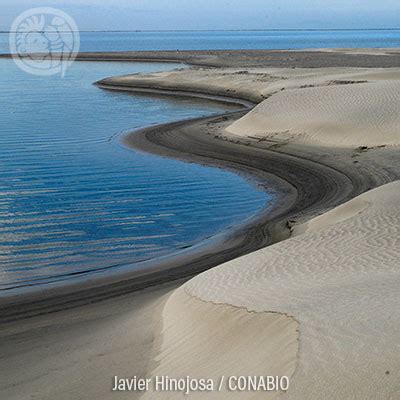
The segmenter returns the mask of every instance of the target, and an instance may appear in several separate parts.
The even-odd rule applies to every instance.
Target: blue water
[[[221,104],[184,99],[156,98],[104,91],[91,84],[95,81],[107,76],[144,71],[165,70],[175,67],[170,64],[74,63],[64,79],[57,77],[38,77],[26,74],[18,69],[11,60],[0,60],[0,209],[0,290],[33,284],[67,279],[71,273],[158,257],[194,244],[254,215],[270,201],[270,197],[242,178],[230,172],[141,153],[126,148],[120,143],[121,134],[128,130],[153,124],[221,112]]]
[[[81,32],[81,51],[108,51],[141,50],[188,50],[245,49],[286,49],[319,48],[400,47],[400,30],[356,30],[334,31],[291,31],[201,31],[141,32]],[[0,53],[9,53],[8,34],[4,33],[0,35]]]

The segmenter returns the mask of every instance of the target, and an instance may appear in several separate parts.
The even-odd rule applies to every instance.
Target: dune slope
[[[247,115],[232,124],[227,131],[239,136],[254,136],[273,139],[298,141],[332,146],[357,147],[362,146],[371,147],[383,145],[400,145],[400,115],[397,110],[400,99],[400,81],[394,80],[378,80],[376,81],[347,84],[338,84],[316,87],[306,87],[282,91],[265,100]]]
[[[296,236],[270,247],[232,261],[199,275],[177,290],[170,298],[163,312],[164,329],[153,374],[219,376],[223,374],[247,375],[277,373],[291,376],[291,385],[287,393],[280,393],[280,399],[396,399],[400,392],[400,345],[397,337],[400,327],[400,270],[399,266],[400,214],[400,182],[395,182],[364,194],[301,227]],[[240,393],[240,399],[267,398],[264,393]],[[214,398],[203,393],[192,398]],[[215,394],[215,398],[227,398],[220,394]],[[161,398],[174,398],[164,394]]]

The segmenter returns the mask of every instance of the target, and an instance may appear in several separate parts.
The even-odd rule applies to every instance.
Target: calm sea
[[[326,30],[300,31],[290,30],[288,31],[187,31],[151,32],[81,32],[81,51],[108,51],[141,50],[204,50],[227,49],[286,49],[319,48],[400,47],[400,30],[352,30],[332,31]],[[0,35],[0,53],[9,53],[8,34],[4,33]]]
[[[126,149],[120,142],[121,135],[126,131],[153,124],[221,112],[223,108],[220,104],[184,99],[156,98],[104,91],[92,85],[94,81],[112,75],[170,69],[177,66],[166,64],[93,63],[75,62],[64,78],[31,76],[17,69],[12,60],[0,60],[0,292],[6,293],[7,289],[67,279],[73,274],[157,257],[194,244],[254,215],[272,199],[240,176],[221,170],[162,158]]]

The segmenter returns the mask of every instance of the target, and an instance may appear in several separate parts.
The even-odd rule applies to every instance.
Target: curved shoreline
[[[28,291],[28,293],[14,293],[0,297],[0,323],[9,322],[68,309],[115,297],[163,283],[189,278],[198,273],[229,260],[254,250],[255,242],[258,248],[262,247],[267,239],[266,235],[261,228],[260,215],[272,215],[275,211],[275,207],[266,207],[262,212],[243,222],[239,222],[234,228],[225,230],[203,240],[197,244],[173,254],[140,263],[122,266],[121,270],[108,273],[107,276],[98,278],[95,274],[90,274],[85,278],[76,282],[61,281],[62,286],[58,286],[57,282],[42,286],[38,285],[37,290]],[[164,124],[146,128],[135,132],[139,135],[142,133],[163,130],[167,126],[174,126],[177,122],[169,124]],[[206,118],[199,118],[180,122],[177,124],[184,124]],[[246,175],[250,174],[255,172],[246,171]],[[281,209],[284,203],[282,199]]]
[[[250,99],[246,99],[238,97],[228,96],[225,94],[221,94],[217,95],[208,93],[197,92],[193,90],[190,91],[186,90],[173,90],[165,88],[155,87],[123,86],[115,85],[111,83],[107,83],[107,78],[93,84],[102,89],[113,91],[119,91],[136,93],[140,94],[168,96],[182,97],[186,97],[204,100],[207,100],[220,103],[231,104],[235,104],[243,107],[243,110],[249,110],[254,107],[257,103],[256,101]],[[227,114],[221,112],[221,116]]]
[[[253,103],[246,99],[228,98],[224,93],[220,96],[204,93],[163,90],[149,86],[148,88],[120,87],[113,86],[111,90],[140,91],[148,89],[148,93],[179,96],[187,96],[239,104],[245,107],[241,110],[217,115],[153,126],[128,134],[124,139],[125,144],[140,150],[189,162],[193,162],[228,169],[256,180],[261,186],[278,188],[277,194],[279,198],[274,207],[265,209],[250,220],[237,226],[231,230],[219,233],[212,238],[176,254],[136,265],[126,265],[126,271],[111,273],[107,276],[93,279],[93,275],[78,282],[65,282],[62,286],[50,285],[43,290],[2,297],[0,301],[0,322],[7,322],[68,309],[118,296],[164,283],[181,279],[187,279],[210,268],[282,240],[290,236],[289,220],[297,218],[301,215],[313,215],[322,209],[336,205],[349,198],[354,189],[351,179],[337,170],[316,162],[287,154],[217,139],[214,134],[200,133],[205,129],[218,123],[222,120],[235,119],[247,112]],[[99,87],[106,88],[102,82]]]
[[[267,210],[227,233],[218,234],[209,240],[170,256],[138,264],[129,264],[107,276],[93,275],[75,282],[65,282],[61,285],[54,284],[29,293],[11,294],[0,297],[0,321],[9,321],[57,311],[107,299],[163,283],[188,278],[207,269],[286,238],[290,235],[290,221],[300,217],[309,218],[337,205],[368,189],[368,181],[361,178],[358,173],[345,168],[341,171],[336,165],[325,164],[306,154],[290,150],[266,148],[251,139],[228,138],[219,136],[218,125],[223,121],[238,119],[253,106],[264,99],[250,91],[235,93],[217,87],[209,91],[188,85],[174,89],[174,85],[161,86],[155,82],[144,82],[137,78],[134,83],[120,85],[114,78],[106,78],[94,84],[104,89],[128,91],[158,95],[186,96],[215,101],[238,104],[246,108],[240,111],[155,126],[140,130],[125,138],[125,143],[138,149],[164,156],[233,170],[238,173],[255,178],[259,184],[271,187],[271,183],[280,189],[279,207],[272,210]],[[108,61],[105,54],[101,61]],[[218,243],[208,243],[214,240]]]

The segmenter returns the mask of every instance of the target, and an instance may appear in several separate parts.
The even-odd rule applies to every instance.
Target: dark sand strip
[[[161,62],[184,63],[197,66],[208,67],[254,67],[258,66],[267,67],[304,68],[347,67],[360,67],[383,68],[398,67],[400,63],[400,53],[398,48],[379,49],[381,54],[375,54],[367,49],[363,52],[358,49],[347,49],[331,51],[317,50],[236,50],[192,51],[131,51],[99,52],[83,52],[78,54],[77,61],[110,61]],[[0,58],[10,58],[10,54],[0,54]]]

